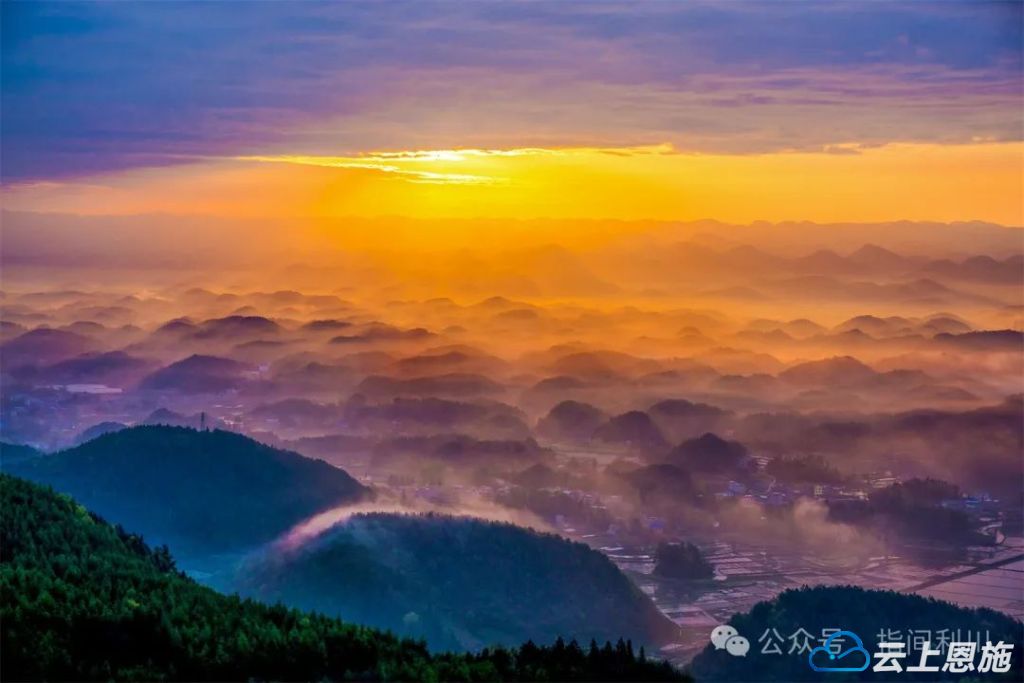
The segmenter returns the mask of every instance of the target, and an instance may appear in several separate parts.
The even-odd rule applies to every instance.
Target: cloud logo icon
[[[824,644],[811,650],[808,655],[808,662],[811,669],[817,672],[861,672],[866,670],[870,663],[870,655],[863,645],[861,638],[855,633],[848,631],[838,631],[828,637]],[[851,639],[856,645],[843,650],[837,654],[831,652],[832,641],[844,637]]]

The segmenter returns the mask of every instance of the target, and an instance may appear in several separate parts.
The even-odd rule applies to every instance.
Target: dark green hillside
[[[104,517],[132,527],[156,542],[169,544],[178,556],[239,551],[274,539],[297,523],[321,511],[368,497],[371,493],[342,470],[289,451],[275,449],[236,433],[163,426],[141,426],[106,434],[84,444],[48,456],[4,465],[7,473],[49,485],[72,496]]]
[[[531,638],[548,643],[558,637],[583,641],[627,637],[638,643],[663,643],[677,637],[677,630],[607,557],[585,545],[509,524],[440,515],[356,515],[298,548],[267,553],[243,568],[236,587],[249,596],[319,611],[425,638],[433,648],[446,649],[473,649],[493,643],[512,644]]]
[[[734,616],[728,622],[750,641],[751,648],[746,657],[736,657],[708,645],[692,662],[692,672],[699,681],[820,681],[824,680],[919,681],[962,680],[964,675],[947,673],[875,672],[871,667],[860,673],[820,673],[810,669],[807,655],[762,654],[765,641],[758,641],[768,629],[774,629],[785,639],[780,648],[785,654],[793,644],[787,638],[801,628],[819,638],[823,628],[850,630],[860,636],[867,652],[878,653],[878,633],[884,630],[903,633],[904,642],[908,631],[925,632],[938,640],[940,631],[947,630],[947,640],[956,640],[957,629],[968,640],[967,634],[986,634],[993,643],[1001,641],[1014,644],[1012,667],[1008,674],[974,673],[977,680],[1020,681],[1024,625],[1008,616],[988,609],[967,609],[948,603],[915,595],[845,586],[831,586],[785,591],[773,600],[759,603],[747,613]],[[918,665],[920,656],[919,645],[911,645],[902,666]],[[942,666],[945,657],[932,656],[927,664]],[[976,652],[975,663],[981,658]]]
[[[45,454],[41,451],[28,445],[0,442],[0,466],[6,468],[13,464],[37,458]]]
[[[663,664],[644,660],[624,644],[585,651],[573,644],[539,648],[529,643],[516,650],[489,650],[471,655],[430,655],[423,644],[318,615],[221,595],[179,574],[167,549],[150,550],[139,537],[110,526],[70,498],[7,475],[0,475],[0,679],[5,680],[337,680],[500,681],[527,680],[602,681],[684,680],[678,672]]]

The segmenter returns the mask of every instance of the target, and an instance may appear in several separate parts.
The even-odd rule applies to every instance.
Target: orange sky
[[[376,3],[256,3],[240,14],[232,3],[3,3],[4,33],[2,204],[8,210],[98,215],[171,214],[237,219],[288,219],[298,228],[329,233],[339,217],[652,220],[867,222],[978,220],[1024,226],[1024,178],[1022,5],[950,1],[905,3],[642,3],[572,2],[408,4]],[[454,226],[414,237],[418,245],[441,246],[473,242],[474,228]],[[555,222],[547,229],[555,242],[564,235]]]
[[[679,153],[669,147],[466,150],[372,153],[346,157],[271,155],[250,155],[151,169],[138,169],[68,181],[20,184],[4,188],[5,209],[90,214],[182,213],[235,217],[328,217],[363,216],[540,218],[683,219],[713,218],[729,222],[807,220],[819,222],[908,220],[981,220],[1010,225],[1024,225],[1022,186],[1023,143],[962,145],[894,144],[873,148],[840,147],[829,153],[785,153],[733,155]]]

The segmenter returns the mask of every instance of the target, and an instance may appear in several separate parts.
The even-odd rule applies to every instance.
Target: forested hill
[[[606,556],[584,544],[510,524],[437,514],[411,515],[373,513],[353,516],[294,550],[275,549],[256,556],[242,566],[234,588],[251,597],[340,616],[427,640],[432,648],[470,650],[491,644],[511,645],[531,638],[549,642],[560,636],[584,641],[629,637],[633,642],[659,645],[678,640],[680,631]]]
[[[850,586],[818,586],[785,591],[774,599],[758,603],[748,613],[735,615],[727,622],[750,641],[751,649],[745,657],[737,657],[709,645],[692,661],[692,671],[698,680],[752,683],[758,681],[786,682],[799,681],[822,681],[824,675],[839,680],[899,681],[924,682],[962,680],[1021,681],[1024,624],[1004,614],[988,609],[970,609],[930,598],[884,590],[871,590]],[[939,647],[942,637],[947,641],[963,640],[1013,643],[1011,671],[1001,674],[992,672],[968,674],[941,671],[946,655],[929,657],[928,666],[940,665],[938,672],[876,672],[871,665],[865,671],[840,674],[824,674],[810,669],[807,653],[787,655],[794,644],[800,642],[799,628],[811,634],[816,641],[810,646],[820,645],[821,629],[844,629],[859,635],[868,653],[878,653],[879,633],[893,634],[890,639],[906,643],[909,634],[931,640],[933,649]],[[901,665],[905,667],[919,665],[921,644],[915,641],[905,647],[908,655]],[[781,650],[781,654],[771,654],[773,646]],[[974,664],[981,660],[978,646]],[[872,665],[880,660],[872,658]]]
[[[139,426],[106,434],[76,447],[45,456],[3,463],[5,472],[53,487],[107,518],[129,526],[152,541],[169,544],[177,556],[240,551],[270,541],[308,517],[335,506],[355,502],[373,494],[342,470],[293,452],[273,448],[236,433],[165,426]]]
[[[3,680],[270,680],[637,681],[687,680],[682,674],[663,663],[648,660],[626,643],[580,648],[573,643],[541,647],[528,643],[516,649],[491,649],[468,655],[430,654],[424,644],[324,616],[222,595],[199,585],[177,571],[167,548],[149,549],[140,537],[111,526],[69,497],[7,475],[0,475],[0,633],[3,644],[0,675]]]

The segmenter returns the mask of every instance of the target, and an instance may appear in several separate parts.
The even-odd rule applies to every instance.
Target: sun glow
[[[256,155],[235,157],[237,161],[277,163],[337,168],[370,170],[393,175],[402,180],[413,183],[471,185],[502,184],[512,182],[512,178],[501,176],[461,173],[440,170],[428,171],[418,168],[425,164],[433,164],[440,168],[447,164],[484,163],[490,159],[553,157],[564,157],[597,154],[607,154],[617,156],[627,156],[651,154],[670,154],[675,151],[670,144],[615,148],[543,148],[477,149],[472,148],[367,152],[349,156],[287,155]]]
[[[854,144],[816,152],[789,152],[755,155],[696,154],[678,151],[667,145],[612,147],[522,147],[370,151],[348,155],[256,154],[84,178],[80,180],[9,186],[3,190],[4,207],[9,210],[103,214],[157,213],[200,214],[231,217],[326,218],[400,216],[415,218],[586,218],[608,220],[683,220],[713,217],[730,222],[805,220],[820,222],[912,220],[982,220],[1011,225],[1024,224],[1024,200],[1018,174],[1024,151],[1023,143],[986,143],[965,145],[901,144],[862,148]]]

